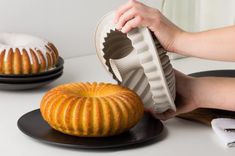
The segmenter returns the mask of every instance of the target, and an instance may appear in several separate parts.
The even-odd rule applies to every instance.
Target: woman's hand
[[[175,42],[180,38],[183,31],[171,22],[165,17],[163,16],[159,10],[152,8],[147,6],[142,3],[135,0],[129,0],[128,2],[119,8],[116,12],[116,14],[114,19],[114,23],[116,23],[116,28],[124,33],[126,33],[130,31],[130,30],[134,28],[144,26],[142,27],[147,27],[152,31],[153,31],[155,35],[159,40],[165,49],[169,51],[174,51],[175,47]]]
[[[180,72],[175,70],[176,82],[176,88],[177,94],[175,102],[177,109],[177,111],[169,110],[163,113],[159,114],[152,114],[157,118],[162,120],[166,120],[171,118],[175,116],[180,114],[189,112],[195,109],[199,108],[199,106],[200,102],[198,100],[200,99],[196,96],[199,94],[196,94],[196,87],[198,79],[190,77]]]
[[[138,27],[148,27],[155,35],[166,50],[177,53],[183,55],[196,57],[216,60],[231,61],[235,61],[235,46],[234,42],[235,38],[235,25],[222,28],[214,29],[207,31],[192,33],[183,31],[171,22],[164,16],[163,16],[159,10],[152,8],[147,6],[142,3],[135,0],[130,0],[116,11],[116,15],[114,19],[114,23],[116,23],[116,28],[120,30],[124,33],[126,33],[132,29]]]
[[[180,114],[189,112],[195,109],[200,108],[209,108],[222,109],[226,110],[235,111],[235,78],[217,77],[206,77],[194,78],[183,74],[178,71],[175,71],[176,81],[176,88],[177,94],[175,102],[177,109],[176,113],[175,111],[169,110],[163,113],[159,114],[152,114],[157,118],[158,118],[162,120],[166,120]]]

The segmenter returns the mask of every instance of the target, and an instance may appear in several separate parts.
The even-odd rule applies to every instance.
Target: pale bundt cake
[[[43,39],[29,35],[24,34],[8,33],[0,33],[0,74],[29,74],[43,72],[51,69],[54,68],[58,61],[59,56],[56,47],[51,43]]]
[[[71,135],[87,137],[99,137],[115,135],[126,131],[135,125],[141,118],[144,112],[144,108],[141,100],[136,93],[128,89],[121,86],[108,83],[70,83],[55,88],[46,93],[41,102],[40,110],[43,117],[48,123],[51,127],[63,133]]]

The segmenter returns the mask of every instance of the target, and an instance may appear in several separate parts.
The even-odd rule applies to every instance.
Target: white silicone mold
[[[95,36],[95,41],[97,54],[102,63],[107,70],[118,83],[135,91],[141,98],[146,108],[154,112],[160,113],[165,111],[169,109],[176,110],[174,102],[175,96],[175,80],[174,71],[170,63],[169,57],[166,54],[166,52],[156,38],[147,28],[138,28],[134,29],[128,33],[124,34],[119,31],[115,29],[115,26],[112,21],[114,17],[114,13],[110,13],[103,18],[99,24],[96,31]]]

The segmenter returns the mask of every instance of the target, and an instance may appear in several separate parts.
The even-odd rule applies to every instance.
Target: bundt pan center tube
[[[106,69],[119,84],[129,88],[135,91],[141,98],[146,108],[150,110],[153,114],[156,113],[161,113],[169,109],[176,110],[175,106],[174,101],[176,95],[175,86],[175,78],[174,71],[170,62],[169,58],[166,54],[166,50],[162,47],[160,43],[157,39],[147,28],[143,27],[136,28],[126,34],[123,33],[115,29],[115,26],[112,22],[114,15],[114,11],[104,16],[104,17],[99,24],[96,31],[95,36],[95,41],[97,54],[100,60]]]

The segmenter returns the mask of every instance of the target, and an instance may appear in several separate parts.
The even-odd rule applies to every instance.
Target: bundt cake
[[[63,133],[76,136],[87,137],[100,137],[116,135],[128,130],[136,124],[141,118],[144,112],[144,108],[141,100],[138,95],[134,92],[128,89],[118,85],[107,83],[97,83],[71,83],[62,85],[55,88],[46,93],[41,102],[40,109],[42,116],[48,123],[51,127]]]
[[[0,74],[30,74],[42,72],[49,70],[53,68],[54,68],[58,61],[59,56],[56,47],[51,43],[43,39],[29,35],[24,34],[8,33],[0,33]]]

